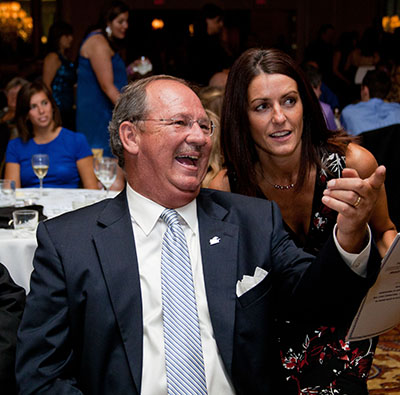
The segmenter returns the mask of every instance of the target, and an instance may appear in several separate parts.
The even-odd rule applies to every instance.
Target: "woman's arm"
[[[42,75],[43,81],[51,91],[51,84],[57,72],[57,71],[61,65],[61,62],[58,56],[55,52],[51,52],[45,57],[43,67]]]
[[[105,38],[102,35],[98,34],[88,38],[86,45],[82,50],[84,55],[89,59],[101,89],[107,96],[114,105],[121,94],[114,84],[114,79],[112,65],[112,60],[113,52]]]
[[[382,187],[373,213],[369,222],[378,248],[381,255],[383,257],[390,246],[397,233],[396,228],[389,216],[387,203],[386,190]],[[366,149],[356,144],[350,143],[346,153],[346,166],[356,170],[361,178],[367,178],[375,171],[378,166],[374,156]]]
[[[93,166],[93,156],[90,156],[77,160],[76,164],[78,169],[78,170],[83,186],[83,188],[88,189],[99,189],[97,179],[94,173]]]
[[[5,173],[4,178],[7,179],[14,180],[16,184],[16,188],[21,188],[20,173],[20,165],[19,163],[15,163],[7,162],[5,168]]]
[[[207,188],[213,189],[230,192],[231,191],[229,182],[229,178],[228,178],[226,169],[224,169],[220,171],[210,183]]]

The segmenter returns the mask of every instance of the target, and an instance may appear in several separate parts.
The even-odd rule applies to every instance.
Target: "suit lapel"
[[[204,192],[197,198],[201,249],[204,277],[209,311],[216,341],[223,360],[229,374],[231,374],[233,351],[233,344],[236,298],[238,234],[238,226],[222,221],[229,211],[210,200]]]
[[[140,392],[142,369],[142,305],[137,258],[132,227],[125,191],[111,201],[99,217],[98,222],[102,229],[93,236],[104,275],[114,312],[124,344],[131,371],[138,393]]]
[[[99,217],[98,221],[100,229],[93,237],[98,253],[116,319],[124,344],[131,371],[138,393],[140,393],[142,370],[142,349],[143,345],[142,314],[142,305],[138,265],[133,233],[125,191],[111,201]],[[232,363],[236,297],[238,234],[238,226],[222,221],[229,212],[209,198],[207,193],[201,193],[198,198],[198,214],[202,260],[208,306],[211,320],[218,348],[227,370],[231,374]],[[214,243],[209,241],[219,238],[219,242]]]

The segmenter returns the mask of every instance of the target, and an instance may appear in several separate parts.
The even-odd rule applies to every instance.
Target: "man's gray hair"
[[[147,100],[146,87],[152,82],[158,80],[171,80],[181,83],[186,86],[190,87],[189,83],[182,79],[167,75],[155,75],[146,78],[140,79],[130,83],[125,87],[114,108],[112,118],[109,124],[108,128],[110,135],[110,143],[113,154],[118,158],[118,163],[121,168],[124,168],[125,163],[123,146],[119,134],[119,128],[122,122],[127,121],[136,122],[145,118],[149,110]]]

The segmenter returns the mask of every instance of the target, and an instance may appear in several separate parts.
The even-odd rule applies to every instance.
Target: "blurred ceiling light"
[[[151,22],[152,28],[153,30],[157,30],[165,28],[164,27],[164,21],[161,19],[153,19],[152,24]]]
[[[391,16],[384,16],[382,19],[382,26],[385,32],[393,33],[395,29],[400,27],[400,20],[398,15],[395,15]]]
[[[190,36],[193,37],[194,35],[194,24],[189,24],[189,25],[188,27]]]
[[[22,9],[20,3],[16,2],[0,2],[0,35],[3,37],[4,41],[12,43],[16,41],[18,37],[25,41],[29,40],[33,28],[33,24],[32,17],[28,16],[25,10]]]

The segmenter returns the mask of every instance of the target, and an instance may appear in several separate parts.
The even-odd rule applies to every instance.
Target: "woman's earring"
[[[105,29],[105,31],[108,37],[111,38],[112,32],[111,28],[109,27],[111,26],[107,26]]]

